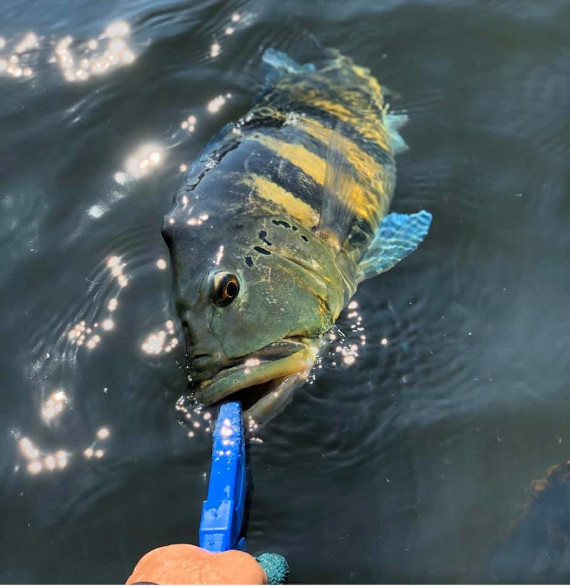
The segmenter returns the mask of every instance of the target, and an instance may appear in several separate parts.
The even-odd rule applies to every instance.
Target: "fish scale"
[[[264,87],[249,111],[237,123],[226,125],[189,169],[187,178],[166,218],[162,232],[171,252],[177,303],[185,330],[193,389],[198,400],[210,404],[251,388],[263,396],[244,414],[254,426],[266,421],[285,405],[295,389],[306,380],[322,346],[324,337],[363,280],[388,270],[417,247],[428,231],[432,216],[426,211],[411,215],[387,214],[395,188],[395,155],[406,147],[397,130],[408,118],[388,113],[380,86],[367,69],[357,66],[347,57],[331,51],[323,67],[300,65],[283,53],[269,49],[263,59],[269,69]],[[232,281],[231,295],[222,287]]]

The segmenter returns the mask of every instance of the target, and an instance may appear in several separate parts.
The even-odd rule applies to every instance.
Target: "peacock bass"
[[[262,58],[268,70],[264,88],[247,114],[237,122],[226,125],[189,169],[185,181],[164,221],[163,234],[170,251],[178,310],[186,336],[189,374],[196,400],[209,405],[234,394],[249,403],[244,417],[251,428],[266,422],[285,405],[294,390],[307,379],[326,335],[362,281],[386,271],[415,250],[429,230],[432,215],[425,210],[411,215],[387,213],[395,186],[395,155],[407,147],[398,132],[407,117],[389,113],[379,84],[369,71],[336,52],[330,52],[324,66],[300,65],[281,52],[269,49]]]

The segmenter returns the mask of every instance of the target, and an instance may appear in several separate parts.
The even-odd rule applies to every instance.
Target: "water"
[[[8,41],[2,59],[29,30],[39,35],[39,48],[22,56],[32,73],[0,76],[0,215],[2,318],[0,322],[2,410],[0,582],[121,582],[144,552],[166,543],[195,542],[209,459],[208,420],[174,405],[185,392],[184,356],[173,311],[166,249],[159,228],[182,176],[180,166],[192,160],[221,125],[244,114],[260,80],[260,54],[270,45],[308,61],[318,50],[314,38],[353,57],[399,95],[392,104],[412,119],[403,133],[411,149],[398,160],[398,185],[393,209],[410,213],[424,207],[435,215],[432,231],[420,250],[381,278],[366,282],[356,295],[367,341],[353,366],[333,369],[330,363],[260,435],[252,450],[255,490],[249,533],[249,551],[280,551],[288,557],[294,582],[375,582],[568,579],[568,559],[558,562],[547,540],[509,550],[508,534],[531,496],[530,482],[570,456],[568,370],[570,339],[567,326],[570,201],[567,169],[570,101],[569,3],[563,1],[373,1],[332,2],[228,1],[183,3],[119,0],[112,3],[3,0],[0,34]],[[63,69],[49,60],[59,40],[70,34],[78,44],[98,37],[113,21],[127,21],[131,32],[123,38],[135,61],[83,82],[66,81]],[[350,320],[346,315],[339,326],[351,336]],[[180,125],[195,115],[194,132]],[[508,544],[493,558],[488,557],[499,543]]]

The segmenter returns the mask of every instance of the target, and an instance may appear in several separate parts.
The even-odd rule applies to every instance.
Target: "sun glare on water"
[[[9,78],[33,78],[35,85],[45,76],[46,82],[61,77],[66,83],[83,85],[85,93],[97,90],[97,80],[122,70],[127,75],[128,67],[140,58],[143,45],[136,41],[136,32],[126,20],[115,20],[91,37],[80,38],[64,33],[54,38],[30,30],[14,36],[0,37],[0,83],[15,83]],[[232,93],[225,91],[201,103],[189,105],[182,115],[180,124],[175,123],[159,138],[130,148],[125,144],[125,150],[112,173],[113,187],[103,200],[91,202],[84,208],[87,217],[100,223],[110,216],[114,202],[133,194],[131,186],[160,172],[174,159],[174,168],[185,174],[189,168],[185,161],[176,160],[170,152],[183,142],[193,140],[203,128],[202,122],[219,113],[232,98]],[[98,287],[98,307],[82,309],[72,321],[66,321],[60,339],[66,354],[88,356],[99,353],[110,336],[116,336],[121,327],[119,296],[131,282],[133,269],[129,274],[124,252],[108,255],[102,262],[89,287]],[[23,463],[15,466],[33,476],[56,473],[68,469],[72,463],[90,461],[90,466],[107,456],[112,437],[110,427],[103,425],[94,431],[93,441],[87,445],[68,447],[40,442],[20,431],[13,432],[16,448]],[[59,433],[71,420],[74,414],[73,389],[55,388],[42,397],[37,416],[42,424]],[[203,59],[224,58],[237,35],[252,21],[252,14],[233,12],[203,46]],[[180,344],[173,319],[169,319],[160,326],[140,338],[138,344],[142,355],[152,358],[172,352]],[[187,424],[187,437],[192,438],[199,432],[211,432],[213,418],[211,410],[203,409],[182,398],[177,402],[176,410]],[[168,268],[168,260],[158,254],[150,261],[153,270],[164,271]],[[210,220],[209,215],[203,213],[190,218],[190,211],[185,220],[191,226],[199,226]],[[224,248],[220,246],[214,261],[219,264],[223,261]],[[252,368],[259,364],[259,359],[250,359],[245,367]]]

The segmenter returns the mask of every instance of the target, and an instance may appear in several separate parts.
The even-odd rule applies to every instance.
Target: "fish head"
[[[317,357],[323,336],[333,325],[347,299],[347,287],[330,248],[314,234],[287,217],[271,216],[249,216],[228,218],[222,223],[207,223],[197,226],[176,222],[167,216],[163,233],[171,254],[177,307],[186,336],[189,373],[195,396],[201,403],[212,404],[241,391],[240,400],[258,403],[272,403],[265,397],[271,392],[275,398],[299,385],[306,379]]]

